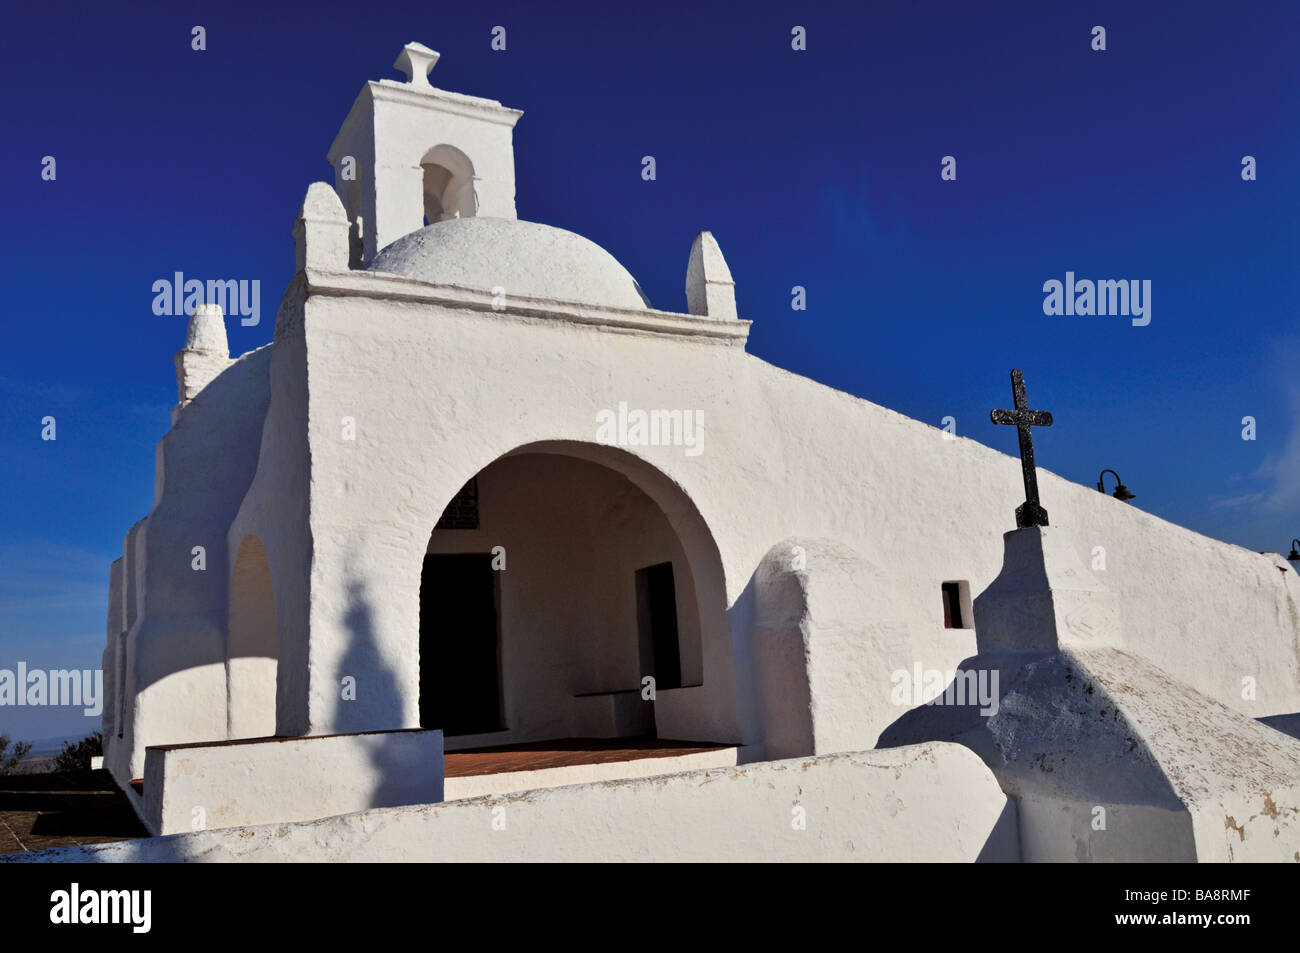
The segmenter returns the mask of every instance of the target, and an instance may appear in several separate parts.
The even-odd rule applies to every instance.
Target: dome
[[[389,273],[420,280],[488,291],[497,286],[504,288],[507,301],[514,295],[643,310],[650,307],[634,278],[615,258],[595,243],[569,231],[536,223],[502,218],[473,217],[444,220],[407,235],[385,247],[365,270]]]

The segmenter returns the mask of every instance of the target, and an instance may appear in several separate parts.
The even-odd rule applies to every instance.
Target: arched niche
[[[446,144],[440,144],[428,150],[420,160],[423,177],[424,214],[426,225],[450,219],[474,217],[478,204],[474,186],[474,168],[472,162],[461,150]]]
[[[278,646],[275,603],[268,557],[261,540],[255,535],[248,535],[241,543],[234,562],[231,576],[226,668],[227,672],[227,714],[229,738],[267,737],[275,734]]]

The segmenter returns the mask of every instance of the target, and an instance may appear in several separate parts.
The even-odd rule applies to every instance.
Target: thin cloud
[[[1242,507],[1259,505],[1264,501],[1266,493],[1260,492],[1256,492],[1218,500],[1213,500],[1212,505],[1219,507]]]
[[[38,384],[0,375],[0,392],[20,397],[36,399],[61,404],[71,403],[81,399],[81,392],[61,384]]]
[[[1283,393],[1282,405],[1289,412],[1286,421],[1288,435],[1280,453],[1267,460],[1257,474],[1273,484],[1264,494],[1261,506],[1269,512],[1300,512],[1300,382],[1296,378],[1294,369],[1300,362],[1300,338],[1293,337],[1281,343],[1275,350],[1274,375]]]

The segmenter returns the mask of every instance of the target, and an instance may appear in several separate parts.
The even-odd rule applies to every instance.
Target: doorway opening
[[[442,729],[445,735],[463,735],[495,732],[501,729],[499,615],[497,581],[490,554],[431,554],[425,556],[421,580],[419,714],[421,727]]]
[[[682,688],[676,593],[672,562],[664,562],[636,570],[637,615],[640,656],[643,675],[654,676],[656,690]]]

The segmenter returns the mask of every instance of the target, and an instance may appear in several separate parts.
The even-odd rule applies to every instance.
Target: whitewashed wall
[[[143,820],[154,835],[318,818],[373,808],[441,801],[443,794],[443,751],[441,731],[386,732],[295,738],[278,738],[150,748],[146,761]]]
[[[1000,571],[1003,537],[1022,494],[1017,460],[778,369],[703,335],[622,333],[518,314],[321,295],[309,300],[306,324],[310,372],[312,468],[331,477],[314,482],[312,528],[318,557],[314,582],[323,593],[338,592],[345,552],[366,566],[377,641],[396,669],[413,671],[420,561],[437,514],[466,479],[503,454],[538,441],[593,442],[598,411],[618,406],[698,410],[705,420],[704,453],[688,457],[680,447],[626,447],[647,469],[668,479],[655,500],[696,512],[716,543],[728,605],[734,607],[770,547],[790,537],[817,537],[846,545],[882,573],[873,585],[891,595],[866,622],[902,622],[915,662],[948,670],[975,651],[974,631],[943,629],[940,582],[961,579],[978,595]],[[1118,593],[1130,646],[1204,692],[1252,716],[1298,709],[1295,597],[1272,559],[1199,536],[1086,488],[1044,473],[1040,485],[1055,528],[1068,537],[1087,565],[1095,545],[1107,550],[1103,581]],[[705,691],[682,721],[707,740],[737,741],[729,723],[749,705],[747,629],[703,631]],[[312,609],[313,663],[329,671],[347,629],[328,596]],[[835,690],[889,694],[886,672],[865,682]],[[355,443],[338,439],[338,420],[352,415],[360,428]],[[328,707],[313,715],[313,730],[338,729]],[[1240,697],[1244,673],[1259,682],[1255,700]],[[739,740],[757,741],[752,719]],[[817,701],[826,708],[849,699],[830,696]],[[696,554],[695,573],[709,560]]]
[[[213,381],[185,410],[157,447],[154,506],[148,518],[133,527],[126,540],[126,572],[127,631],[123,637],[126,703],[119,715],[123,738],[106,738],[106,763],[122,783],[141,776],[145,745],[220,739],[226,737],[226,624],[230,562],[226,534],[257,468],[259,443],[268,400],[270,348],[246,354]],[[203,547],[203,563],[195,563],[195,547]]]
[[[21,861],[140,862],[181,860],[215,862],[644,861],[836,860],[841,861],[968,861],[1019,859],[1014,810],[981,761],[967,749],[949,743],[684,773],[654,778],[580,785],[411,807],[374,810],[297,824],[277,824],[14,855]]]
[[[871,570],[863,584],[884,595],[863,607],[863,626],[903,626],[913,662],[945,671],[976,651],[974,631],[943,629],[940,582],[961,579],[978,595],[1001,569],[1002,536],[1022,495],[1018,460],[768,365],[744,352],[726,322],[513,300],[505,312],[492,311],[488,295],[371,274],[311,272],[291,285],[278,319],[265,430],[257,416],[266,399],[258,371],[224,397],[205,390],[213,421],[191,452],[183,434],[204,419],[191,408],[160,450],[159,503],[126,555],[127,616],[136,598],[144,611],[126,638],[130,731],[108,760],[119,780],[139,775],[145,744],[218,739],[224,731],[224,552],[255,532],[268,549],[279,629],[277,731],[286,734],[410,728],[418,725],[418,622],[420,569],[437,516],[466,480],[520,446],[593,460],[624,474],[661,508],[679,539],[702,610],[700,640],[703,686],[662,693],[655,709],[664,736],[760,744],[750,640],[755,571],[774,545],[790,538],[814,538],[849,548]],[[1275,559],[1208,539],[1044,471],[1039,483],[1054,526],[1089,564],[1094,547],[1105,547],[1107,568],[1097,576],[1118,594],[1127,647],[1212,698],[1254,717],[1300,710],[1298,583]],[[595,447],[598,411],[631,407],[701,412],[704,452],[692,457],[681,447]],[[824,681],[812,702],[830,719],[892,689],[885,664],[852,680]],[[196,589],[183,557],[197,537],[211,538],[209,581]],[[384,680],[352,702],[341,701],[338,679],[347,674]],[[257,444],[262,439],[257,475],[232,520]],[[266,367],[261,351],[231,369]],[[1255,698],[1242,698],[1245,676],[1256,681]],[[813,558],[805,570],[815,591],[819,565]]]

